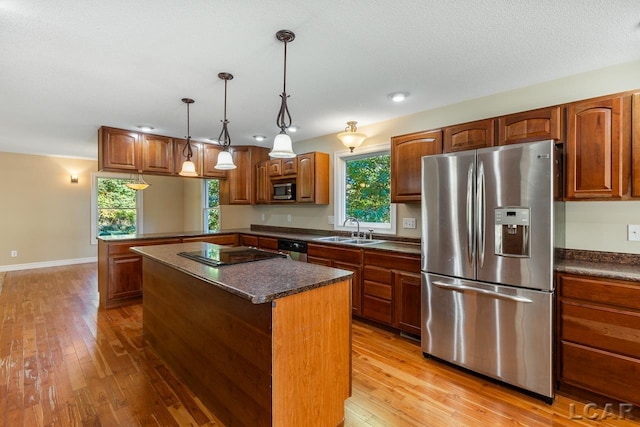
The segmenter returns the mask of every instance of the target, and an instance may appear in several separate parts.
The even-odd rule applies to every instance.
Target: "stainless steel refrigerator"
[[[422,157],[422,349],[425,355],[435,357],[535,393],[550,401],[554,396],[553,373],[553,317],[554,283],[553,278],[554,234],[562,235],[556,216],[562,216],[563,203],[554,203],[554,190],[560,176],[559,160],[553,140],[519,144]]]

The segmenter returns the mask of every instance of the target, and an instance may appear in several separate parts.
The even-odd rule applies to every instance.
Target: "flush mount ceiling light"
[[[294,125],[287,127],[288,132],[289,131],[295,133],[299,129],[298,126]]]
[[[149,132],[153,130],[154,128],[155,127],[145,125],[141,125],[137,127],[144,132]]]
[[[232,156],[229,150],[231,144],[231,140],[227,126],[229,122],[227,119],[227,84],[229,80],[233,79],[233,75],[229,73],[223,72],[218,74],[218,77],[224,81],[225,88],[224,101],[224,120],[222,120],[223,126],[217,141],[223,146],[223,150],[218,155],[217,163],[213,168],[220,170],[229,170],[237,168],[233,161]]]
[[[351,153],[356,148],[362,144],[362,142],[368,137],[363,133],[357,132],[356,121],[348,121],[344,132],[339,133],[337,136],[346,147],[350,149]]]
[[[132,174],[131,179],[131,181],[126,183],[125,182],[125,186],[131,189],[136,190],[143,190],[147,188],[150,184],[146,183],[143,178],[141,174],[138,174],[137,179],[134,179]]]
[[[275,158],[293,158],[297,156],[293,151],[291,137],[286,133],[286,129],[291,127],[292,121],[287,104],[287,99],[289,96],[286,92],[286,70],[287,48],[287,44],[294,40],[295,35],[292,31],[286,30],[281,30],[276,33],[276,38],[280,41],[284,43],[284,68],[283,91],[281,95],[281,106],[276,121],[277,125],[280,129],[280,133],[275,137],[272,149],[268,156]]]
[[[265,140],[267,138],[263,135],[254,135],[253,137],[255,141],[261,142]]]
[[[401,102],[405,100],[408,95],[408,93],[406,92],[395,92],[388,95],[388,96],[392,101],[397,102]]]
[[[186,104],[187,108],[187,129],[186,144],[183,149],[182,156],[187,159],[183,163],[181,171],[179,173],[180,176],[184,176],[193,177],[197,176],[195,165],[191,160],[193,153],[192,148],[190,142],[190,131],[189,127],[190,123],[189,116],[189,105],[195,102],[193,99],[187,98],[182,98],[182,102]]]

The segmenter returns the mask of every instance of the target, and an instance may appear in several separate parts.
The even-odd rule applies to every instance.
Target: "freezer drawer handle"
[[[471,287],[462,285],[453,285],[438,281],[434,281],[433,284],[438,287],[443,289],[455,291],[466,292],[473,292],[482,294],[500,299],[518,302],[527,303],[532,303],[532,300],[524,297],[502,294],[497,292],[481,289]]]

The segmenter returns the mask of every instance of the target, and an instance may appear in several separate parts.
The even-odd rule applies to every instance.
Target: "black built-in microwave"
[[[275,200],[295,200],[296,194],[296,187],[295,183],[281,183],[279,184],[273,184],[273,188],[272,199]]]

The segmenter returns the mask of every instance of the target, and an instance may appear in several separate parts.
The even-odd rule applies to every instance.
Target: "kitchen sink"
[[[326,237],[315,238],[314,240],[328,242],[344,244],[357,245],[357,246],[370,245],[383,242],[383,240],[379,240],[373,239],[373,240],[361,238],[356,238],[337,236],[330,236]]]

